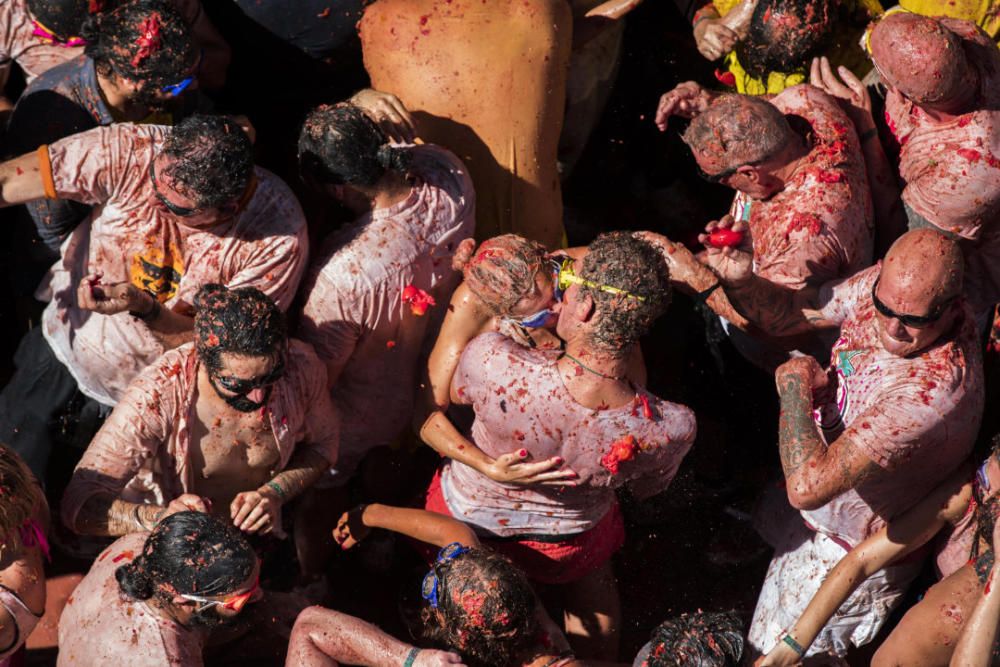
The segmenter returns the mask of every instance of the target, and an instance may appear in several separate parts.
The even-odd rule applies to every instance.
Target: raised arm
[[[964,466],[919,503],[858,545],[842,558],[826,578],[795,625],[786,632],[803,650],[809,647],[836,611],[865,580],[877,571],[921,547],[932,539],[945,524],[957,522],[967,509],[971,494],[971,485],[966,483],[970,472]],[[755,667],[789,667],[800,663],[802,657],[782,640],[769,654],[756,662]]]
[[[480,542],[473,530],[467,524],[447,516],[423,510],[396,507],[378,504],[370,504],[361,506],[343,514],[333,533],[335,541],[344,549],[349,549],[365,538],[372,529],[379,528],[402,534],[417,540],[440,547],[456,542],[468,546],[477,546]]]
[[[321,607],[309,607],[298,616],[291,635],[285,667],[335,667],[342,663],[346,665],[364,665],[374,667],[396,667],[407,664],[417,667],[441,667],[448,665],[461,667],[464,663],[457,654],[433,650],[422,650],[398,640],[371,624],[349,615]]]
[[[113,315],[126,312],[142,322],[167,350],[177,347],[193,339],[194,318],[179,311],[191,309],[183,302],[172,308],[164,308],[153,296],[128,282],[102,283],[103,275],[99,272],[85,276],[77,286],[77,303],[80,308],[104,315]]]
[[[907,223],[902,204],[899,182],[879,140],[877,127],[872,114],[871,98],[864,84],[846,67],[838,67],[839,78],[833,71],[827,57],[813,58],[811,67],[810,84],[841,100],[856,129],[865,159],[867,175],[875,210],[876,234],[876,257],[882,257],[895,240],[906,231]]]
[[[32,152],[10,160],[0,163],[0,207],[16,205],[44,198],[45,192],[39,153]]]
[[[814,289],[793,290],[773,283],[753,273],[753,247],[749,227],[743,221],[735,222],[727,215],[719,221],[710,223],[699,239],[707,245],[704,260],[718,276],[730,304],[749,321],[768,335],[776,337],[787,336],[835,327],[837,323],[829,322],[816,307]],[[719,229],[730,229],[744,234],[739,246],[717,248],[707,244],[709,234]]]
[[[441,455],[469,466],[495,481],[520,484],[557,483],[573,476],[571,471],[553,471],[564,463],[557,457],[538,462],[529,462],[527,449],[521,449],[493,459],[458,431],[445,413],[451,403],[451,384],[465,347],[476,336],[492,329],[493,316],[485,311],[474,294],[463,283],[454,292],[437,339],[430,355],[419,386],[413,425],[421,439]]]

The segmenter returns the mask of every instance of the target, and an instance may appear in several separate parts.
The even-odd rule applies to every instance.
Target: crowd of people
[[[2,312],[10,362],[0,396],[0,667],[31,664],[26,644],[44,616],[58,624],[58,666],[240,664],[511,667],[885,665],[988,665],[1000,660],[1000,586],[993,586],[999,542],[1000,428],[985,406],[995,393],[1000,290],[1000,6],[928,0],[884,8],[877,0],[723,0],[669,11],[687,36],[681,51],[716,76],[673,82],[636,120],[665,139],[672,185],[662,218],[605,219],[590,227],[564,194],[575,173],[597,163],[587,144],[602,123],[628,42],[625,26],[653,5],[639,0],[218,0],[1,0],[0,22],[0,229],[3,236]],[[620,587],[620,552],[645,540],[641,526],[671,513],[694,533],[711,532],[696,510],[679,517],[675,479],[700,492],[748,501],[725,510],[760,535],[710,559],[752,560],[755,542],[773,549],[765,575],[742,583],[753,610],[703,603],[644,628],[639,650],[622,639],[631,614]],[[47,604],[46,574],[60,561],[84,562],[86,573],[59,609]],[[338,589],[375,573],[377,594],[349,601]],[[745,388],[726,424],[715,407],[735,387]],[[641,564],[649,585],[673,566],[669,557]],[[659,324],[674,314],[700,325],[666,335]],[[662,176],[633,167],[636,192]],[[702,374],[691,389],[677,365]],[[692,338],[709,354],[685,356]]]

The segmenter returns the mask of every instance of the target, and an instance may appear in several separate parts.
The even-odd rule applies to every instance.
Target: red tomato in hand
[[[722,229],[717,229],[709,234],[708,239],[708,244],[716,248],[733,247],[740,245],[744,237],[743,232],[735,231],[731,229],[724,228]]]

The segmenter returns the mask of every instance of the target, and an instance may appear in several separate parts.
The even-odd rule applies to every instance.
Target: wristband
[[[284,489],[278,484],[274,480],[267,482],[265,486],[272,489],[278,495],[280,500],[283,501],[286,499],[286,493]]]
[[[803,657],[805,653],[805,649],[789,634],[787,634],[783,637],[782,641],[792,649],[799,657]]]
[[[159,301],[151,296],[152,301],[152,305],[148,311],[144,313],[140,313],[136,311],[129,311],[129,315],[144,322],[150,322],[155,320],[159,316],[161,308]]]
[[[403,664],[403,667],[412,667],[418,654],[420,653],[421,649],[414,646],[409,652]]]
[[[878,131],[876,127],[871,128],[860,135],[860,143],[865,143],[870,139],[878,135]]]
[[[720,281],[716,281],[712,286],[705,290],[697,293],[695,295],[696,300],[704,304],[714,291],[718,289],[722,286]]]

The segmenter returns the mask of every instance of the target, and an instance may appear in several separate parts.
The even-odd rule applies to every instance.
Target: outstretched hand
[[[695,117],[706,109],[714,98],[716,94],[704,88],[696,82],[690,81],[680,84],[663,95],[659,102],[654,121],[658,128],[662,131],[666,130],[669,117],[674,115],[689,119]]]
[[[844,101],[850,105],[848,109],[854,119],[858,113],[865,114],[870,118],[872,111],[872,102],[869,92],[860,79],[845,67],[839,66],[835,75],[828,59],[824,56],[812,60],[810,72],[810,83],[815,87],[819,88],[830,95]]]
[[[694,285],[699,274],[697,270],[706,271],[697,258],[683,244],[672,241],[663,235],[646,231],[632,233],[634,237],[644,241],[657,248],[660,252],[667,266],[671,283],[697,290]]]
[[[332,533],[333,539],[343,550],[347,550],[355,546],[365,538],[370,532],[371,528],[364,524],[363,519],[364,507],[363,505],[343,513]]]
[[[414,119],[398,97],[390,93],[383,92],[368,88],[358,92],[350,98],[349,102],[363,110],[368,117],[377,124],[386,136],[391,140],[402,143],[412,143],[416,136],[416,131]]]
[[[749,281],[753,274],[753,246],[749,226],[744,221],[734,221],[730,214],[717,221],[710,222],[706,227],[706,231],[697,238],[706,246],[705,261],[716,273],[726,286],[738,286]],[[729,230],[740,233],[744,236],[738,246],[716,247],[709,242],[710,235],[720,230]]]

